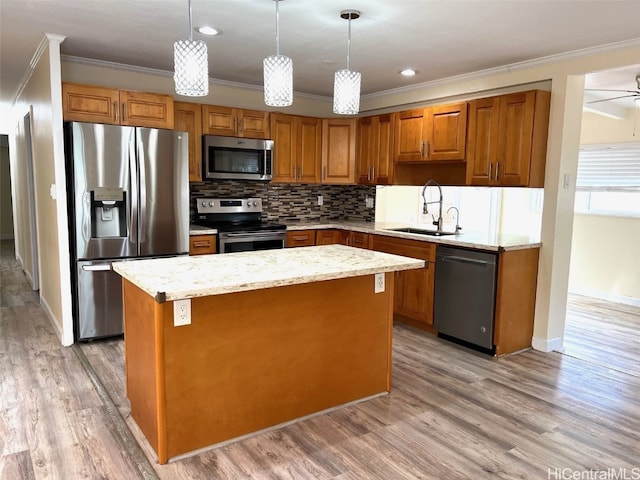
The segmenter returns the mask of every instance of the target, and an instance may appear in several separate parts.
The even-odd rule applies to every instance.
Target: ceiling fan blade
[[[626,95],[614,97],[603,99],[596,100],[585,102],[588,104],[598,103],[608,101],[620,99],[625,98],[637,97],[640,98],[640,93],[635,93],[631,95]]]
[[[630,93],[635,94],[639,94],[640,90],[628,90],[608,89],[594,89],[588,88],[590,89],[584,89],[584,91],[588,91],[611,92]]]

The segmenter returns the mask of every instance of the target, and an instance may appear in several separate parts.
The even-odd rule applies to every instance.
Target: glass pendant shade
[[[334,85],[334,97],[333,112],[337,114],[354,115],[359,113],[360,97],[361,76],[360,72],[353,71],[348,69],[343,69],[335,72]]]
[[[272,55],[265,58],[263,62],[264,76],[264,101],[267,106],[282,107],[292,105],[293,99],[293,68],[292,59],[286,56],[280,55]]]
[[[175,90],[178,95],[191,96],[204,96],[208,95],[209,87],[207,46],[203,41],[193,40],[179,40],[174,43],[174,74]]]

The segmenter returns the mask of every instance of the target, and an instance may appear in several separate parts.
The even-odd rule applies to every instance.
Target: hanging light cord
[[[347,70],[351,69],[350,68],[350,57],[351,37],[351,22],[352,16],[353,15],[349,14],[348,23],[348,33],[347,54]]]
[[[278,56],[280,55],[279,44],[279,0],[275,0],[276,4],[276,55]]]
[[[193,35],[192,16],[192,11],[191,0],[188,0],[189,16],[189,39],[192,43],[193,39]]]

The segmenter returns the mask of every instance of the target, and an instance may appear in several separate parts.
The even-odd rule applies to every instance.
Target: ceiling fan
[[[605,89],[591,88],[584,90],[591,92],[610,92],[613,94],[621,94],[609,98],[605,98],[593,100],[586,102],[587,104],[591,104],[615,100],[626,98],[632,98],[634,102],[638,102],[640,99],[640,75],[636,75],[635,81],[636,79],[637,89],[635,90]]]

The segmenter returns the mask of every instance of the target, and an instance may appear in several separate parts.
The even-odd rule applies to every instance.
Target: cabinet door
[[[433,322],[433,299],[435,270],[434,266],[436,245],[431,243],[374,235],[371,240],[371,246],[373,250],[425,260],[426,264],[423,269],[402,271],[397,273],[394,297],[394,313],[401,315],[415,321],[420,325],[432,326]]]
[[[253,110],[237,110],[237,117],[238,130],[237,134],[241,137],[251,138],[270,139],[269,116],[268,112]]]
[[[419,162],[425,159],[425,113],[425,109],[416,109],[408,111],[395,113],[395,139],[394,162]]]
[[[427,108],[426,121],[427,142],[425,146],[425,156],[428,161],[465,161],[466,151],[467,113],[468,105],[465,101],[464,102],[454,104],[437,106]]]
[[[529,179],[529,172],[531,156],[534,114],[535,92],[516,93],[502,96],[500,100],[500,134],[498,138],[498,149],[496,169],[494,177],[501,185],[520,186],[527,186]]]
[[[63,83],[62,87],[63,105],[63,117],[65,121],[72,121],[111,124],[119,124],[119,95],[118,90],[70,83]]]
[[[201,167],[202,155],[202,105],[183,102],[174,102],[174,126],[176,130],[189,132],[189,181],[198,182],[202,180],[202,171]]]
[[[379,115],[375,132],[377,149],[373,164],[373,173],[374,183],[378,185],[386,185],[391,183],[393,175],[393,161],[394,139],[394,116],[391,114]]]
[[[334,229],[330,229],[326,230],[320,230],[316,231],[316,245],[327,245],[340,243],[339,231]]]
[[[298,169],[297,180],[304,183],[320,183],[322,160],[322,120],[318,118],[308,117],[298,117],[297,122],[297,141],[296,156]]]
[[[274,144],[273,179],[274,182],[294,182],[297,175],[296,153],[297,121],[297,117],[290,115],[273,113],[271,116],[271,131],[273,135]]]
[[[125,90],[121,90],[119,95],[121,106],[121,125],[148,127],[151,128],[174,129],[174,100],[170,95],[157,94]]]
[[[205,105],[203,108],[203,134],[208,134],[226,136],[237,136],[238,127],[237,122],[236,108],[209,105]]]
[[[330,184],[351,184],[355,183],[356,119],[323,119],[322,182]]]
[[[357,232],[351,231],[349,237],[350,237],[349,241],[349,245],[358,248],[369,249],[369,234],[361,232]]]
[[[316,241],[316,230],[299,230],[297,231],[288,231],[287,234],[286,247],[293,247],[314,246]]]
[[[377,117],[363,117],[358,120],[357,151],[357,172],[359,184],[374,184],[374,179],[372,170],[375,159],[377,143],[375,136],[376,125],[378,121]]]
[[[216,235],[191,235],[190,240],[189,255],[197,255],[212,254],[216,253]]]
[[[468,147],[466,178],[466,185],[490,185],[494,180],[496,158],[499,129],[499,97],[492,97],[470,101],[469,112]]]

